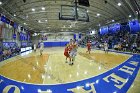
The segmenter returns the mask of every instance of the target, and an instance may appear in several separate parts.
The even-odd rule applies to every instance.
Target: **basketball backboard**
[[[59,20],[69,20],[82,21],[89,22],[89,17],[87,11],[87,9],[81,7],[77,7],[77,12],[74,10],[76,10],[75,6],[71,5],[61,5],[61,10],[59,14]],[[77,14],[77,18],[76,16]]]

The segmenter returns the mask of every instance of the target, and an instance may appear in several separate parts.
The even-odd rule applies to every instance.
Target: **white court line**
[[[45,83],[45,79],[48,77],[45,76],[46,74],[47,73],[45,68],[49,69],[47,68],[49,67],[47,67],[50,62],[49,60],[51,55],[49,55],[47,62],[46,60],[46,65],[44,65],[45,72],[44,76],[43,85]]]

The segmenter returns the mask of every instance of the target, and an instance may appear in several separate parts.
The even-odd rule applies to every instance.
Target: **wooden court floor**
[[[28,83],[41,84],[52,84],[65,83],[77,81],[96,76],[105,72],[117,66],[125,61],[132,56],[129,55],[110,52],[107,54],[106,55],[103,51],[97,50],[92,50],[91,54],[87,54],[86,51],[87,50],[83,48],[79,48],[78,50],[78,54],[77,55],[73,66],[71,66],[67,63],[65,63],[65,58],[63,54],[64,48],[46,48],[44,51],[42,56],[39,55],[39,50],[35,51],[37,52],[32,51],[31,53],[26,53],[6,60],[0,63],[0,74],[9,78],[12,79],[19,81]],[[139,93],[137,92],[131,92],[133,91],[137,91],[140,86],[140,80],[139,82],[140,74],[140,73],[139,73],[135,81],[132,85],[128,93]]]

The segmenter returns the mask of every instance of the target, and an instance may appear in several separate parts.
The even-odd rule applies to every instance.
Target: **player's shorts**
[[[64,55],[67,57],[69,57],[69,54],[65,52]]]
[[[77,54],[77,52],[75,52],[71,51],[69,55],[71,57],[75,57]]]
[[[91,47],[86,48],[89,50],[87,51],[91,51]]]
[[[108,47],[105,47],[105,51],[109,50],[108,49]]]

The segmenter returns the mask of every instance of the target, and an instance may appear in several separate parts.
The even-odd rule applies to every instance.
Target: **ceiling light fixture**
[[[138,11],[136,11],[136,14],[138,14]]]
[[[32,9],[33,13],[35,10],[33,7]]]
[[[27,18],[30,16],[26,15],[26,19]]]
[[[16,14],[13,15],[16,16]]]
[[[130,18],[133,16],[129,15],[129,19]]]
[[[115,20],[112,20],[112,22],[115,22]]]
[[[97,13],[97,16],[100,16],[102,14]]]
[[[45,7],[42,7],[43,12],[45,9]]]
[[[118,6],[121,6],[123,4],[119,3],[118,2]]]
[[[1,0],[0,2],[0,6],[2,4]]]
[[[38,20],[39,23],[41,23],[41,20]]]

